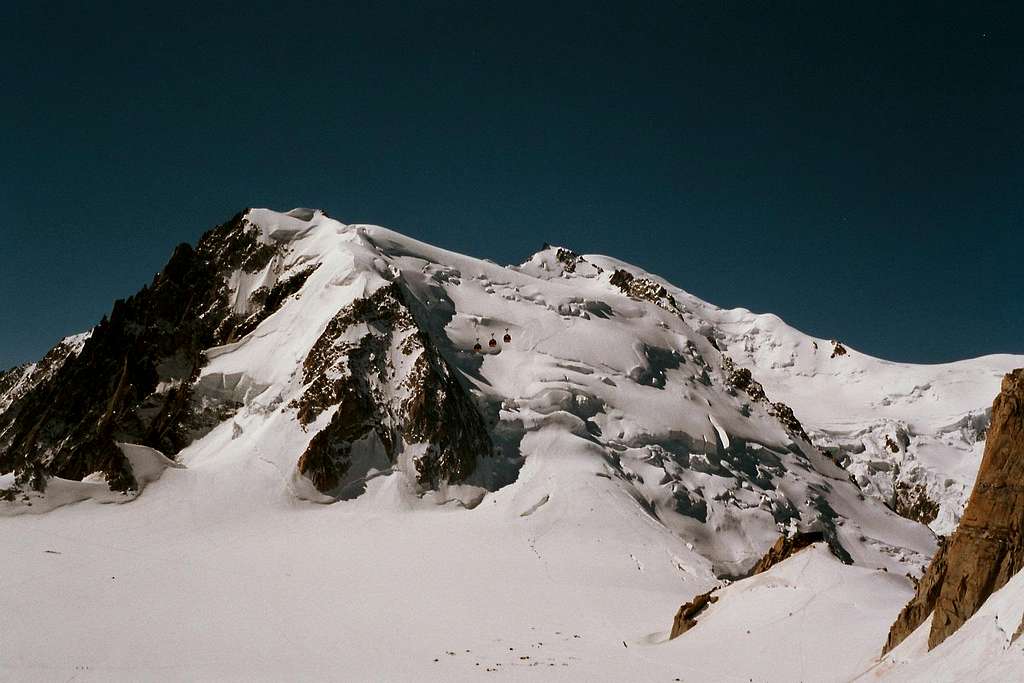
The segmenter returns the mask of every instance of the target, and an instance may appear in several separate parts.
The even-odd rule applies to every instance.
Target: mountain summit
[[[80,556],[105,545],[147,557],[145,586],[183,584],[203,594],[239,575],[266,586],[273,602],[307,601],[283,621],[300,639],[272,671],[304,670],[305,647],[330,648],[327,632],[309,634],[309,609],[320,624],[334,624],[333,609],[350,621],[353,643],[391,638],[369,621],[418,600],[446,625],[413,648],[417,664],[457,678],[474,647],[484,668],[531,664],[546,651],[527,640],[561,642],[544,663],[580,675],[636,674],[628,643],[650,643],[682,602],[715,589],[725,588],[699,624],[646,664],[663,673],[676,671],[672,651],[711,633],[752,594],[742,587],[792,580],[793,562],[809,563],[809,585],[851,585],[851,605],[881,585],[885,604],[858,618],[881,634],[913,590],[904,574],[919,575],[936,549],[935,533],[957,524],[977,468],[993,386],[1021,357],[995,356],[943,366],[908,366],[872,359],[837,341],[808,337],[773,316],[719,309],[630,264],[547,245],[520,265],[507,267],[435,248],[381,227],[343,224],[320,211],[249,209],[205,234],[194,247],[182,244],[148,287],[121,302],[89,332],[63,341],[39,363],[0,374],[0,511],[25,529],[56,529],[67,519],[88,529],[58,552]],[[182,578],[180,556],[226,570],[208,584]],[[149,628],[122,636],[161,661],[170,651]],[[233,585],[214,600],[236,617],[252,608],[252,597]],[[796,536],[821,542],[786,561],[763,556]],[[839,668],[852,674],[879,644],[834,654]],[[459,618],[443,608],[454,600],[507,614]],[[609,670],[599,655],[610,643],[624,650]],[[17,565],[28,576],[41,571],[35,552]],[[408,617],[420,634],[431,629],[426,613]],[[208,657],[195,669],[216,676],[219,661]],[[396,662],[387,670],[398,677],[419,671]],[[94,618],[105,609],[102,600],[81,608]],[[83,559],[84,565],[117,577],[115,569]],[[166,565],[163,540],[181,554]],[[72,583],[87,592],[91,569]],[[81,656],[101,645],[85,637]],[[365,675],[382,671],[360,659]],[[42,621],[17,632],[38,634]],[[287,558],[320,557],[312,565]]]

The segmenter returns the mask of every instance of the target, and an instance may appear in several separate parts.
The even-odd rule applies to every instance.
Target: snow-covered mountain
[[[115,307],[89,334],[67,339],[39,365],[0,375],[0,542],[7,585],[0,603],[0,670],[14,678],[400,678],[469,678],[488,673],[570,678],[695,678],[747,675],[776,680],[846,680],[869,668],[917,576],[961,513],[978,465],[989,405],[1003,373],[1024,363],[1024,356],[994,356],[936,367],[889,363],[799,332],[772,316],[716,308],[629,264],[551,246],[510,268],[432,247],[381,227],[343,224],[318,211],[251,209],[207,233],[194,248],[183,244],[149,287]],[[825,542],[742,582],[778,537],[811,532]],[[718,600],[686,635],[666,643],[672,615],[681,603],[718,587]],[[801,657],[779,657],[778,647],[797,648]]]
[[[717,345],[741,366],[751,369],[770,394],[781,398],[794,408],[816,445],[840,460],[866,492],[906,515],[928,524],[937,533],[947,535],[955,527],[971,490],[983,450],[993,399],[1004,374],[1024,362],[1022,356],[996,355],[938,365],[918,365],[890,362],[865,355],[839,341],[816,338],[800,333],[772,314],[753,314],[743,309],[723,310],[687,294],[672,289],[689,324],[716,339]]]

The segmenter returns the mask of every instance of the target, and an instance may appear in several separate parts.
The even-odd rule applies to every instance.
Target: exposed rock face
[[[898,480],[894,485],[894,493],[893,510],[900,515],[927,525],[937,518],[939,510],[939,504],[930,498],[927,494],[926,488],[922,483],[911,484]]]
[[[718,597],[714,595],[715,589],[711,591],[698,595],[689,602],[682,605],[677,612],[674,619],[669,639],[673,639],[683,634],[697,624],[696,617],[709,606],[717,601]]]
[[[571,250],[563,248],[558,248],[556,252],[556,259],[564,264],[565,271],[571,273],[575,271],[577,263],[579,263],[582,259],[578,254]]]
[[[937,554],[918,585],[917,593],[900,614],[890,631],[884,651],[891,650],[933,614],[928,647],[934,648],[972,616],[991,594],[1003,586],[1024,564],[1024,369],[1018,369],[1004,377],[1001,392],[994,401],[986,446],[976,483],[958,528]]]
[[[0,473],[15,472],[15,486],[8,495],[31,488],[42,492],[51,476],[78,481],[94,473],[102,473],[112,490],[126,492],[139,488],[130,463],[117,442],[147,446],[172,457],[242,407],[231,397],[206,392],[199,382],[208,349],[241,340],[300,291],[318,266],[284,268],[285,242],[277,242],[247,218],[248,209],[205,234],[194,247],[180,244],[163,270],[140,293],[118,302],[91,333],[59,344],[39,362],[0,373]],[[323,493],[339,488],[351,465],[353,448],[375,447],[393,463],[402,452],[410,451],[408,463],[421,487],[464,481],[493,449],[485,422],[457,375],[415,320],[397,281],[340,310],[310,351],[303,366],[304,394],[292,404],[302,425],[308,426],[329,409],[332,420],[318,431],[299,460],[299,468]],[[569,265],[580,259],[568,251],[559,258]]]
[[[240,320],[235,315],[230,321],[234,326],[227,335],[229,341],[242,337],[254,330],[263,321],[279,309],[286,299],[299,292],[312,273],[316,270],[317,266],[311,266],[300,270],[277,282],[271,287],[261,287],[250,295],[248,308],[253,311],[248,317]]]
[[[787,430],[792,435],[799,437],[810,443],[810,439],[803,427],[791,408],[783,402],[772,402],[769,407],[769,413],[776,417],[779,421]]]
[[[194,400],[193,386],[206,359],[202,350],[229,340],[236,323],[230,309],[228,279],[233,272],[256,272],[266,268],[279,249],[261,240],[259,229],[246,219],[243,212],[204,235],[195,247],[180,244],[163,270],[140,293],[115,303],[112,312],[97,325],[77,356],[57,347],[39,364],[60,367],[17,399],[0,416],[0,425],[5,425],[0,443],[0,472],[15,472],[17,484],[41,490],[50,475],[76,480],[101,471],[113,490],[127,491],[137,488],[131,467],[116,441],[145,445],[172,456],[189,444],[197,432],[229,416],[232,407]]]
[[[754,380],[753,381],[751,370],[744,368],[737,368],[729,356],[723,356],[722,362],[723,368],[727,373],[726,381],[728,385],[740,390],[745,391],[754,401],[761,401],[766,399],[766,395],[762,385]]]
[[[401,446],[416,444],[424,447],[412,459],[419,485],[435,488],[441,481],[461,482],[474,471],[478,457],[486,457],[493,451],[487,428],[468,393],[428,337],[417,324],[398,283],[393,282],[341,309],[312,348],[302,366],[308,388],[295,404],[301,424],[309,425],[322,413],[337,406],[330,423],[316,435],[298,461],[298,469],[323,493],[336,494],[353,464],[354,449],[379,447],[393,465]]]
[[[53,347],[36,363],[25,364],[0,372],[0,433],[13,418],[13,411],[8,413],[8,408],[39,384],[49,380],[63,365],[67,359],[78,355],[91,333],[85,333],[63,339]]]
[[[743,391],[753,400],[757,402],[764,402],[767,406],[768,410],[787,430],[790,434],[810,442],[810,438],[790,407],[783,402],[771,402],[768,398],[762,385],[753,378],[750,369],[737,367],[730,356],[722,354],[721,366],[726,375],[726,384],[735,389]]]
[[[676,306],[674,298],[667,291],[665,287],[650,279],[636,276],[624,269],[617,269],[610,278],[609,283],[617,287],[628,296],[653,302],[669,310],[675,310]]]
[[[824,532],[799,532],[791,536],[782,535],[776,542],[754,566],[749,574],[753,575],[761,573],[817,542],[822,542],[826,540]]]

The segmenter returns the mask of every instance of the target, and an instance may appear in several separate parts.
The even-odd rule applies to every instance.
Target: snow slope
[[[929,653],[927,646],[931,617],[912,634],[858,680],[927,681],[938,683],[951,683],[968,680],[989,683],[1020,680],[1024,671],[1024,622],[1024,573],[1019,573],[1002,588],[992,594],[980,609],[954,633]]]
[[[969,497],[981,458],[992,398],[998,393],[1002,375],[1024,364],[1024,355],[992,355],[944,364],[924,365],[891,362],[866,355],[840,342],[846,353],[833,356],[836,340],[817,338],[798,331],[773,314],[755,314],[745,309],[720,309],[652,275],[607,257],[586,255],[586,259],[606,268],[625,267],[665,285],[680,305],[691,328],[714,339],[719,348],[741,366],[750,369],[772,398],[783,400],[795,410],[816,445],[842,457],[864,491],[893,506],[898,484],[904,485],[903,498],[913,505],[916,487],[938,508],[929,525],[938,534],[948,534],[954,529]]]
[[[817,544],[766,571],[717,592],[718,601],[699,616],[697,626],[663,647],[679,662],[687,662],[686,680],[705,681],[726,680],[849,681],[873,664],[878,654],[878,634],[886,631],[902,605],[914,594],[903,577],[878,570],[846,566],[837,561],[822,544]]]
[[[0,677],[11,680],[382,679],[462,680],[482,676],[611,679],[745,680],[757,670],[768,680],[843,680],[869,667],[895,614],[912,591],[903,574],[918,572],[936,547],[931,531],[863,495],[845,470],[810,446],[776,408],[733,387],[716,344],[753,369],[773,400],[785,400],[815,433],[852,434],[858,423],[829,422],[809,394],[884,369],[884,362],[848,353],[861,371],[832,371],[824,358],[801,361],[797,380],[755,353],[766,334],[672,287],[665,296],[639,279],[624,288],[615,279],[617,268],[649,278],[633,266],[547,248],[519,267],[504,267],[432,247],[380,227],[342,224],[317,211],[249,211],[247,218],[280,252],[257,272],[235,271],[227,280],[234,312],[249,315],[254,292],[313,268],[301,288],[248,334],[209,350],[194,389],[199,400],[237,403],[240,409],[179,453],[175,468],[157,459],[129,459],[146,491],[126,505],[102,505],[110,491],[83,502],[62,484],[29,515],[23,498],[1,503],[0,546]],[[469,389],[496,446],[467,480],[426,490],[415,478],[416,443],[402,444],[393,462],[372,442],[356,444],[345,495],[319,490],[296,464],[316,433],[333,418],[329,410],[305,426],[296,417],[295,403],[308,388],[303,362],[340,310],[397,282],[422,328]],[[846,565],[822,546],[807,550],[760,576],[733,583],[699,626],[673,642],[664,642],[678,604],[746,573],[780,534],[795,529],[822,529]],[[915,410],[900,412],[895,379],[864,380],[849,401],[887,387],[893,420],[905,420],[914,437],[967,410],[1001,360],[990,362],[974,390],[970,364],[946,373],[915,369],[941,400],[960,381],[962,402],[940,410],[927,398],[906,399]],[[780,648],[800,650],[801,658],[776,667]],[[745,356],[729,335],[754,339]],[[388,348],[389,361],[403,364],[400,349]],[[808,339],[791,330],[793,348]]]

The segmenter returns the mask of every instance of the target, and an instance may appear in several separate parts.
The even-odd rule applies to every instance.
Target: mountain
[[[719,309],[630,264],[547,245],[521,265],[506,267],[429,246],[381,227],[343,224],[318,211],[250,209],[205,234],[194,247],[182,244],[148,287],[121,302],[91,332],[62,343],[37,366],[0,375],[0,547],[11,551],[7,574],[27,595],[6,594],[0,604],[0,652],[18,652],[0,666],[17,678],[80,673],[85,678],[265,677],[460,678],[502,671],[564,677],[716,676],[743,668],[800,676],[799,666],[827,666],[841,680],[869,668],[894,617],[937,547],[934,533],[956,524],[976,469],[995,381],[1022,357],[995,356],[936,367],[888,363],[795,331],[776,317]],[[672,613],[685,601],[717,589],[716,601],[695,617],[699,626],[667,644]],[[764,554],[798,535],[821,542],[795,553]],[[729,630],[748,623],[748,642],[703,638]],[[712,642],[714,655],[698,665],[685,651]],[[807,648],[782,666],[772,647]],[[832,636],[839,618],[858,623],[841,642]],[[110,623],[102,635],[86,625]]]
[[[69,357],[78,356],[91,332],[65,337],[59,342],[36,363],[31,363],[0,371],[0,414],[5,414],[14,402],[21,398],[37,385],[49,381]]]
[[[990,404],[1004,374],[1021,365],[1024,356],[1002,354],[944,364],[920,365],[891,362],[867,356],[839,340],[810,337],[792,328],[775,315],[752,313],[744,309],[721,309],[684,292],[671,288],[690,326],[708,336],[740,366],[750,369],[770,394],[786,401],[800,418],[814,444],[843,463],[865,492],[907,516],[929,525],[936,533],[946,535],[954,529],[971,491],[983,451],[991,411]]]

